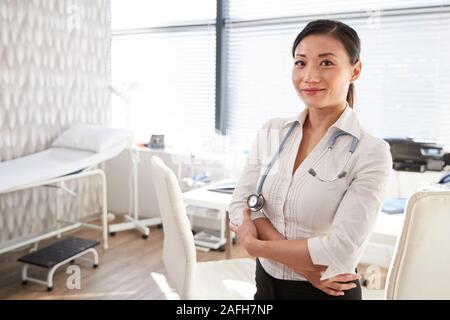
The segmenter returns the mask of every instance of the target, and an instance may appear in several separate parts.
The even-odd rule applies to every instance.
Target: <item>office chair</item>
[[[397,241],[395,252],[388,274],[385,299],[450,299],[450,278],[447,273],[450,268],[450,191],[422,191],[412,194],[407,203],[405,213],[405,220],[401,234]]]
[[[163,225],[164,235],[163,260],[166,270],[168,281],[176,290],[182,299],[232,300],[237,299],[252,299],[256,291],[255,282],[255,260],[247,258],[205,262],[197,262],[194,240],[190,225],[182,199],[182,194],[175,175],[163,162],[160,158],[153,156],[151,160],[152,176],[155,187]]]

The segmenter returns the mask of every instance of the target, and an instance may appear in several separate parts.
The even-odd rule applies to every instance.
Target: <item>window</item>
[[[322,0],[311,2],[295,0],[225,0],[225,22],[223,31],[222,68],[216,69],[216,0],[129,1],[112,0],[112,23],[113,29],[112,70],[113,86],[126,95],[124,99],[113,95],[113,121],[130,126],[135,130],[136,140],[147,141],[152,133],[166,134],[169,140],[183,143],[192,136],[209,135],[214,138],[215,114],[216,70],[222,70],[221,107],[227,134],[225,143],[228,153],[248,149],[259,127],[270,118],[296,116],[304,107],[291,85],[291,46],[294,39],[307,22],[319,18],[330,18],[340,20],[352,26],[361,35],[363,72],[356,84],[356,109],[363,125],[377,137],[408,136],[426,139],[437,139],[450,148],[450,96],[450,69],[448,55],[450,48],[450,0],[400,0],[340,1]]]
[[[119,94],[113,95],[113,126],[133,128],[136,142],[148,142],[151,134],[166,134],[166,144],[172,145],[177,141],[181,142],[203,134],[214,134],[215,100],[215,26],[208,19],[215,17],[215,6],[210,5],[215,1],[196,0],[190,2],[190,8],[186,8],[185,1],[116,1],[112,2],[112,25],[123,30],[113,30],[112,51],[112,90]]]
[[[297,115],[304,107],[291,85],[291,70],[292,66],[291,47],[296,36],[309,20],[327,17],[343,21],[353,27],[359,34],[362,44],[363,74],[356,83],[356,110],[362,123],[370,132],[379,137],[398,136],[411,136],[419,138],[436,139],[450,147],[450,97],[450,68],[448,56],[450,49],[450,14],[449,1],[428,1],[423,8],[424,1],[377,1],[378,10],[372,11],[375,3],[349,1],[345,2],[325,1],[305,2],[304,6],[298,1],[247,1],[229,0],[226,28],[227,66],[227,125],[229,134],[239,138],[233,139],[248,145],[259,127],[267,120],[274,117],[288,117]]]
[[[228,0],[228,17],[229,21],[240,21],[277,18],[296,17],[305,17],[312,21],[314,15],[322,17],[326,15],[335,14],[361,13],[366,14],[374,11],[400,9],[429,6],[444,5],[446,1],[438,0],[368,0],[364,1],[354,0],[337,1],[333,0],[306,1],[302,0],[280,0],[276,1],[270,0]]]
[[[203,24],[205,21],[214,24],[216,15],[216,0],[191,0],[187,1],[179,0],[112,0],[111,14],[112,18],[111,24],[113,30],[117,30],[146,28],[166,26],[179,25]]]

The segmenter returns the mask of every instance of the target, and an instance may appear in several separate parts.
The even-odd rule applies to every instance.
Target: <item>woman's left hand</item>
[[[252,255],[251,244],[256,241],[258,236],[256,227],[254,223],[250,217],[250,208],[245,208],[243,212],[243,221],[241,225],[237,226],[231,223],[230,224],[230,229],[235,233],[238,240],[250,255]]]
[[[324,280],[320,280],[323,271],[304,271],[301,273],[313,286],[329,295],[336,296],[341,296],[345,294],[345,291],[353,289],[357,286],[355,282],[361,278],[359,274],[341,274],[329,279]]]

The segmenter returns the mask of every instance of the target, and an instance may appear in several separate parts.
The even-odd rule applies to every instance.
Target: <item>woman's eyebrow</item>
[[[337,57],[334,53],[330,52],[325,52],[327,53],[321,53],[317,56],[319,57],[323,57],[329,55],[331,55]],[[306,57],[306,55],[305,54],[301,54],[297,53],[296,55],[295,53],[295,56]]]
[[[329,55],[335,56],[336,58],[336,55],[335,54],[331,52],[326,52],[328,53],[322,53],[317,56],[322,57]]]

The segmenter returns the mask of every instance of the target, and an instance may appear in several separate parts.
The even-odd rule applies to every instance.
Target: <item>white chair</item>
[[[196,250],[190,225],[182,199],[182,194],[175,175],[163,162],[160,158],[153,156],[151,160],[152,170],[152,177],[154,182],[164,230],[163,260],[166,270],[168,281],[177,291],[181,299],[202,299],[215,300],[252,299],[256,290],[254,278],[255,274],[255,259],[236,259],[196,263]]]
[[[450,191],[427,191],[414,193],[407,202],[405,213],[405,220],[402,232],[397,242],[393,260],[389,269],[386,287],[386,299],[450,299],[450,277],[448,271],[450,267]]]

